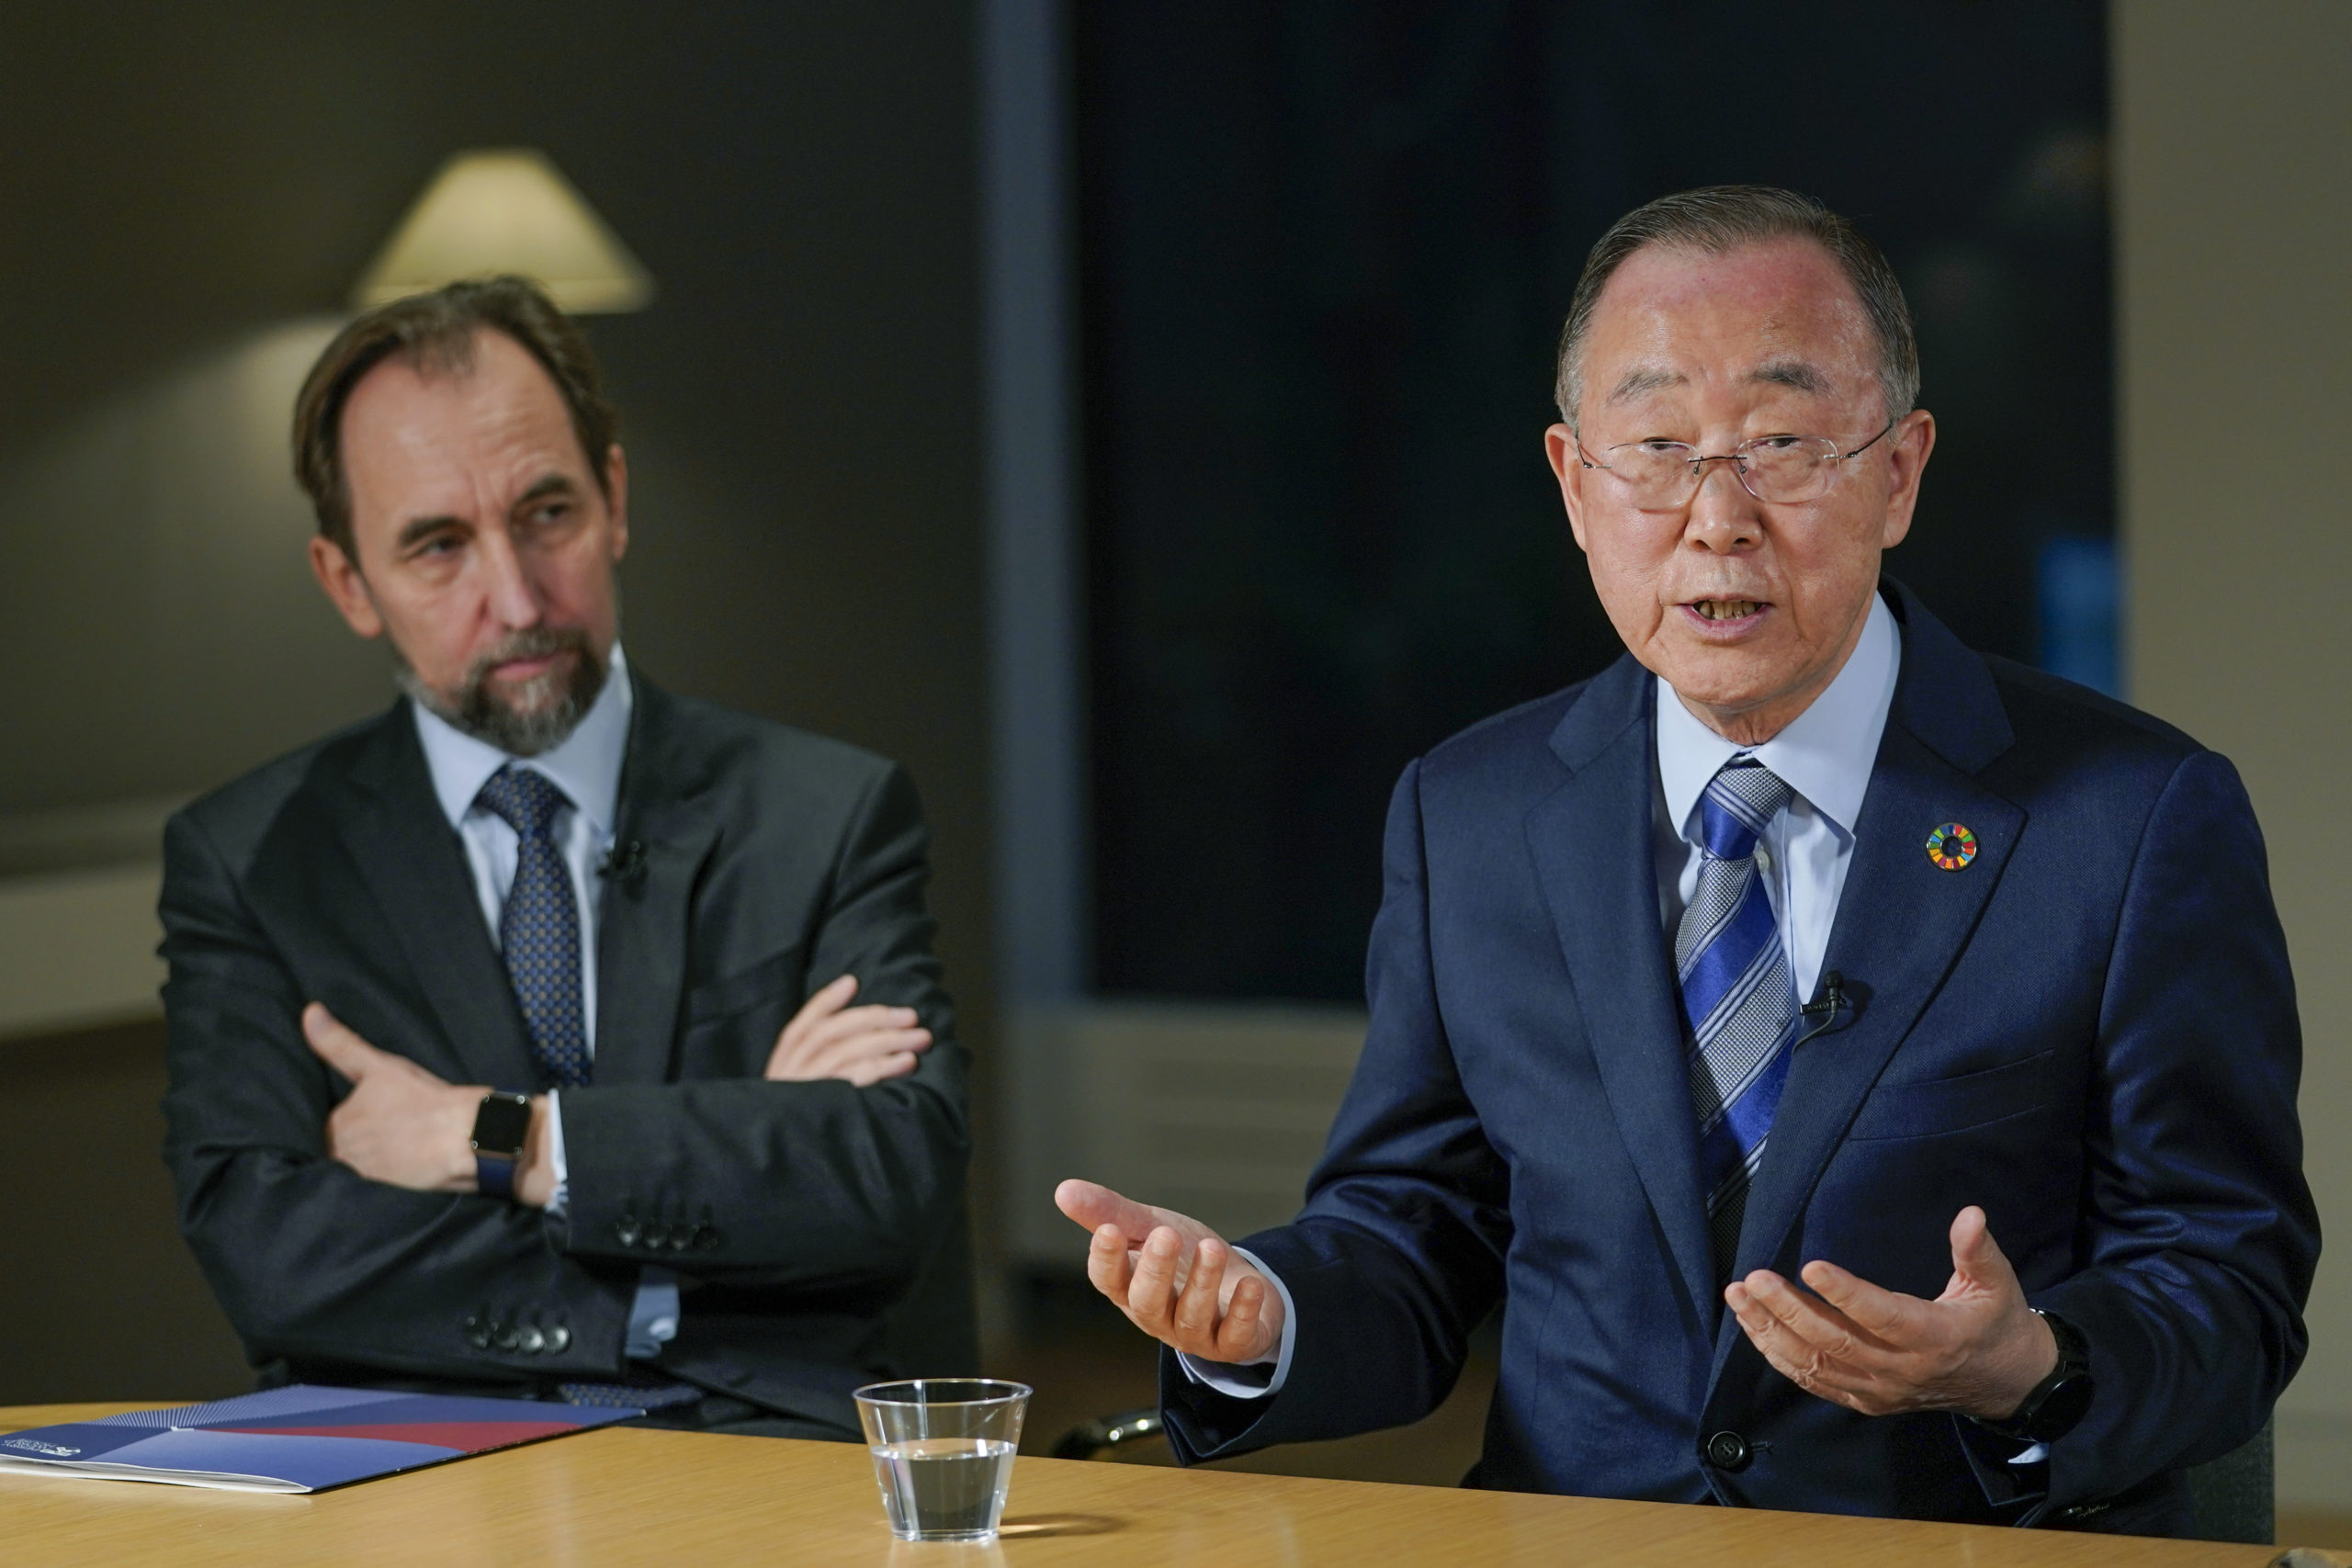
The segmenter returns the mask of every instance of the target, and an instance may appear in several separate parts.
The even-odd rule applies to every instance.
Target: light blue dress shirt
[[[1792,801],[1763,835],[1758,852],[1800,997],[1814,993],[1854,847],[1853,825],[1858,822],[1900,671],[1900,634],[1883,600],[1874,595],[1858,644],[1828,687],[1781,732],[1760,746],[1745,749],[1719,736],[1688,710],[1662,677],[1657,682],[1655,732],[1658,792],[1654,803],[1653,828],[1662,925],[1671,934],[1697,885],[1703,840],[1698,817],[1699,796],[1724,761],[1745,751],[1791,785]],[[1292,1362],[1297,1316],[1289,1293],[1277,1276],[1245,1251],[1279,1294],[1284,1307],[1283,1338],[1274,1355],[1247,1365],[1233,1366],[1179,1357],[1193,1380],[1237,1398],[1266,1397],[1283,1387]]]
[[[570,871],[578,903],[584,1032],[593,1059],[598,996],[596,956],[600,901],[596,869],[612,847],[633,696],[623,651],[615,645],[608,679],[590,710],[560,745],[532,758],[515,758],[458,729],[412,699],[411,706],[438,804],[463,845],[492,946],[501,941],[501,915],[516,871],[520,841],[513,826],[475,802],[482,786],[498,770],[510,764],[539,773],[560,789],[571,805],[559,811],[550,828]],[[628,1325],[627,1354],[650,1359],[676,1334],[681,1303],[675,1274],[662,1268],[644,1269]],[[550,1091],[547,1134],[557,1187],[548,1209],[561,1215],[568,1199],[568,1173],[559,1092]]]

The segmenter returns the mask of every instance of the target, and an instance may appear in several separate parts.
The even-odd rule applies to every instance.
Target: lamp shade
[[[359,281],[353,300],[361,310],[464,278],[513,272],[539,281],[559,309],[573,314],[631,311],[649,304],[654,294],[653,278],[544,153],[527,149],[478,149],[455,154],[442,166]]]

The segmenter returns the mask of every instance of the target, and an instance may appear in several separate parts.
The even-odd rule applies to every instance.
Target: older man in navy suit
[[[2052,677],[1966,649],[1880,563],[1906,533],[1933,438],[1902,292],[1878,252],[1848,221],[1790,192],[1724,186],[1663,198],[1623,219],[1593,251],[1564,332],[1551,457],[1575,536],[1629,656],[1593,679],[1484,722],[1408,766],[1392,800],[1363,1055],[1298,1219],[1232,1247],[1186,1217],[1072,1180],[1058,1201],[1090,1230],[1095,1285],[1164,1344],[1163,1406],[1186,1461],[1415,1420],[1448,1393],[1472,1329],[1500,1303],[1504,1358],[1475,1484],[1688,1502],[2176,1534],[2188,1526],[2185,1468],[2245,1442],[2299,1365],[2318,1239],[2295,1113],[2299,1028],[2258,828],[2230,763],[2160,721]]]

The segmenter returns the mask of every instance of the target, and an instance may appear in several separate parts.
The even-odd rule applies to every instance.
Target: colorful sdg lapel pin
[[[1947,823],[1934,829],[1927,839],[1925,849],[1929,859],[1940,869],[1950,872],[1957,872],[1966,867],[1979,852],[1977,840],[1965,826],[1956,823]]]

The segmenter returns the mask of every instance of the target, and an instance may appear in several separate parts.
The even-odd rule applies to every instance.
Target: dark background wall
[[[1616,217],[1664,193],[1727,181],[1794,186],[1857,220],[1887,253],[1912,300],[1939,441],[1914,531],[1889,564],[1972,644],[2102,684],[2114,670],[2104,6],[2092,0],[1825,0],[1770,8],[1727,0],[1491,0],[1351,6],[1323,0],[1135,0],[1076,8],[1091,591],[1096,985],[1109,992],[1359,1001],[1386,797],[1404,762],[1477,719],[1589,675],[1621,654],[1573,545],[1540,443],[1552,409],[1553,346],[1588,250]]]
[[[625,571],[625,637],[634,663],[669,686],[835,734],[907,761],[923,790],[936,835],[934,903],[966,1033],[986,1056],[989,1015],[970,17],[954,0],[659,8],[605,0],[488,6],[426,0],[266,0],[259,5],[12,6],[0,26],[0,814],[197,792],[390,699],[383,654],[347,637],[300,562],[308,520],[285,470],[283,424],[293,385],[375,249],[445,155],[465,146],[524,143],[544,148],[653,271],[662,295],[645,313],[593,321],[625,416],[633,475],[633,549]],[[157,1028],[0,1043],[0,1158],[40,1175],[39,1199],[0,1206],[0,1401],[205,1393],[236,1373],[235,1357],[171,1235],[159,1158]],[[158,1280],[152,1314],[126,1293]]]

